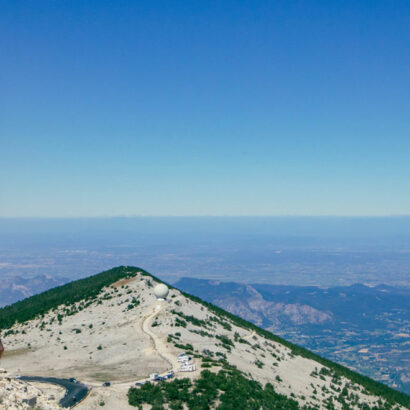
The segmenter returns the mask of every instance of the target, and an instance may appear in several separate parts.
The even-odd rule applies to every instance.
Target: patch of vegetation
[[[174,341],[174,346],[178,348],[186,351],[190,351],[192,352],[194,351],[194,347],[190,344],[188,343],[184,345],[184,344],[175,343]]]
[[[179,332],[179,336],[177,332],[175,335],[171,334],[168,335],[167,340],[168,343],[173,342],[174,342],[175,339],[177,341],[180,340],[180,334]]]
[[[331,371],[328,369],[324,367],[322,367],[319,373],[321,375],[327,376],[328,375],[330,376],[331,375]]]
[[[212,334],[203,330],[198,330],[192,329],[194,330],[188,330],[192,333],[202,335],[200,336],[205,337],[213,338],[216,337]]]
[[[235,342],[238,342],[239,343],[251,345],[248,341],[240,337],[240,334],[237,332],[235,332],[234,337]]]
[[[230,352],[232,347],[234,347],[234,344],[230,338],[224,335],[216,335],[215,337],[222,342],[222,347],[223,347]]]
[[[229,331],[233,330],[232,329],[232,326],[227,322],[217,315],[217,316],[212,317],[211,316],[209,320],[218,323],[225,329]]]
[[[214,354],[223,360],[226,360],[227,358],[226,354],[222,352],[217,352]]]
[[[141,301],[137,300],[134,296],[131,301],[132,302],[127,305],[127,310],[130,310],[136,307],[141,303],[139,302]]]
[[[187,326],[187,322],[184,320],[182,320],[177,317],[175,320],[175,326],[180,327],[186,328]]]
[[[207,349],[203,349],[202,353],[206,356],[202,358],[204,362],[208,361],[212,361],[211,360],[210,358],[214,356],[214,354],[211,350]]]
[[[262,368],[264,365],[264,363],[258,359],[255,361],[255,365],[259,368]]]
[[[286,410],[300,409],[296,401],[276,392],[271,384],[262,387],[258,382],[248,379],[239,371],[232,368],[228,370],[220,370],[217,374],[207,370],[201,371],[201,377],[193,382],[189,379],[178,379],[171,382],[156,384],[145,384],[139,388],[129,388],[128,399],[130,405],[140,407],[145,404],[150,404],[153,409],[163,409],[165,404],[171,409],[183,409],[185,405],[188,409],[205,410],[215,407],[220,410],[241,409],[259,409]]]
[[[170,312],[178,316],[184,320],[185,321],[191,323],[196,326],[206,328],[208,323],[207,322],[207,321],[199,319],[194,316],[190,315],[185,315],[184,313],[174,310],[173,310]]]

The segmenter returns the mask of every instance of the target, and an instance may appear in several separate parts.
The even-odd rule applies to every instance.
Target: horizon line
[[[305,214],[278,214],[256,215],[248,214],[250,215],[226,215],[218,214],[216,215],[109,215],[87,216],[82,215],[74,216],[0,216],[0,220],[33,219],[126,219],[149,218],[239,218],[315,218],[403,218],[410,217],[410,214],[386,214],[364,215],[356,214],[346,215],[324,214],[320,215],[312,214],[313,215]]]

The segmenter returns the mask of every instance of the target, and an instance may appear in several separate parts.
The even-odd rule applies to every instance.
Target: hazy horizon
[[[141,217],[137,218],[0,219],[0,274],[28,276],[43,273],[55,276],[65,276],[71,279],[87,276],[118,265],[130,265],[139,266],[170,282],[185,276],[242,282],[247,281],[283,284],[296,284],[326,286],[345,285],[357,282],[377,284],[381,283],[408,286],[410,274],[410,217],[367,218],[309,217]]]

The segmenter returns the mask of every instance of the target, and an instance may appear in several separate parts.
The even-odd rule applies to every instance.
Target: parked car
[[[137,383],[136,381],[135,386],[141,386],[145,383],[138,382]]]
[[[111,386],[111,383],[109,382],[104,382],[103,385],[104,387],[108,387]]]
[[[169,379],[174,377],[174,373],[175,372],[172,371],[168,372],[165,376],[166,379]]]
[[[70,382],[74,383],[78,383],[78,380],[77,379],[72,377],[72,378],[69,379]]]
[[[150,375],[150,380],[155,380],[159,377],[158,373],[154,373]]]

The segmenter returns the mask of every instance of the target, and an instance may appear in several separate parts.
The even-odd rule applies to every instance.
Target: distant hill
[[[15,276],[3,277],[0,281],[0,307],[9,305],[23,299],[63,284],[69,282],[69,278],[56,277],[52,277],[48,275],[35,275],[37,276],[29,277]]]
[[[174,285],[185,291],[200,297],[273,332],[336,361],[341,362],[405,392],[410,393],[410,356],[407,351],[410,341],[410,288],[401,288],[384,285],[380,285],[372,287],[359,284],[344,287],[322,288],[310,286],[287,286],[263,284],[245,284],[188,278],[183,278]]]
[[[33,376],[74,377],[93,388],[85,401],[78,405],[78,409],[105,408],[119,410],[136,407],[158,409],[292,409],[375,409],[393,410],[404,409],[410,405],[410,397],[312,353],[211,304],[172,287],[166,301],[157,301],[152,290],[161,281],[141,269],[123,266],[46,291],[0,310],[0,327],[6,350],[0,364],[10,373]],[[177,357],[183,353],[189,354],[196,366],[191,373],[182,372]],[[144,383],[153,372],[165,376],[172,369],[175,373],[174,379],[135,386],[135,382]],[[111,387],[102,387],[104,381],[110,381]]]

